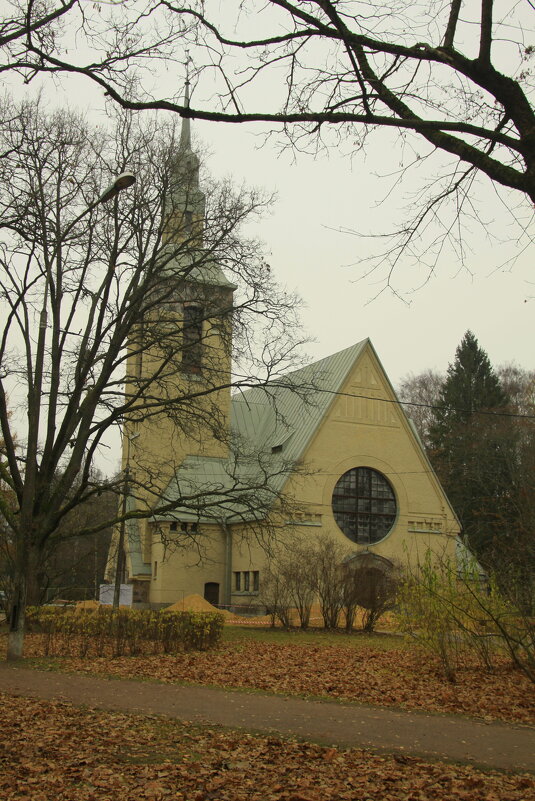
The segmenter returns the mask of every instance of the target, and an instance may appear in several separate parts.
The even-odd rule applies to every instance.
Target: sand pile
[[[87,600],[85,601],[81,601],[76,603],[75,610],[94,610],[100,608],[100,603],[95,600]]]
[[[246,624],[250,625],[254,624],[263,625],[271,621],[270,616],[239,616],[225,609],[219,609],[211,604],[201,596],[197,594],[192,594],[187,596],[182,600],[176,602],[172,605],[167,607],[165,611],[186,611],[213,612],[221,614],[225,617],[227,623]]]
[[[218,609],[201,596],[198,594],[192,594],[187,596],[183,599],[166,608],[166,611],[181,611],[212,612],[221,613],[225,615],[231,614],[225,610]]]

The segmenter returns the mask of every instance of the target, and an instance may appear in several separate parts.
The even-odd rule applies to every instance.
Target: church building
[[[176,414],[161,413],[125,423],[123,433],[123,469],[126,473],[124,509],[150,509],[150,516],[128,519],[124,532],[123,576],[134,588],[134,603],[158,608],[170,605],[195,592],[213,603],[235,607],[262,605],[262,578],[273,542],[331,537],[347,548],[347,560],[366,554],[379,562],[415,565],[428,551],[454,559],[459,524],[428,459],[414,427],[397,398],[370,339],[364,339],[339,352],[267,384],[231,393],[232,328],[230,318],[235,287],[216,262],[209,258],[182,272],[174,290],[172,323],[181,339],[179,368],[167,373],[159,368],[163,356],[155,349],[141,357],[134,347],[127,366],[127,377],[159,369],[158,391],[186,399]],[[176,194],[169,219],[180,215],[180,225],[169,225],[169,248],[178,230],[187,231],[197,251],[203,249],[204,197],[199,184],[198,159],[191,149],[189,121],[184,119],[176,167],[188,176],[188,186]],[[107,577],[113,581],[119,533],[114,533]]]

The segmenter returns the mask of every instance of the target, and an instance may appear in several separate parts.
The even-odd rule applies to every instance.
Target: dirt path
[[[103,709],[164,716],[199,724],[214,724],[253,731],[274,732],[322,744],[383,750],[516,771],[535,771],[535,731],[530,728],[492,722],[488,724],[459,716],[443,716],[412,712],[397,711],[376,707],[306,700],[294,697],[272,696],[201,687],[188,687],[123,680],[113,680],[33,670],[1,663],[0,668],[0,692],[56,700]]]

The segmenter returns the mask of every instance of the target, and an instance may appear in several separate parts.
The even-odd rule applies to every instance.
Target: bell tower
[[[236,288],[227,278],[214,256],[213,249],[204,243],[217,239],[207,227],[212,224],[221,229],[220,221],[208,222],[206,218],[206,199],[199,182],[199,157],[192,151],[190,120],[183,117],[177,153],[170,160],[169,181],[163,206],[162,245],[160,253],[160,278],[155,289],[155,298],[131,342],[125,386],[127,396],[143,390],[139,403],[123,426],[122,468],[129,479],[129,503],[148,510],[156,507],[177,470],[187,456],[222,458],[228,455],[229,441],[233,293]],[[139,520],[139,532],[144,565],[151,562],[151,540],[149,524],[144,520]],[[189,79],[185,88],[185,107],[189,108]]]

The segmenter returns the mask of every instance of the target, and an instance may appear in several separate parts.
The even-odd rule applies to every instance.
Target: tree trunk
[[[20,552],[17,559],[14,581],[14,587],[13,598],[8,619],[9,626],[7,652],[7,661],[22,659],[25,633],[26,610],[28,603],[39,603],[38,568],[40,562],[38,550],[30,546],[24,540],[20,545]]]
[[[12,661],[22,658],[24,641],[25,625],[26,595],[26,586],[25,577],[21,574],[15,576],[15,589],[10,610],[8,619],[9,625],[7,651],[7,660]]]

